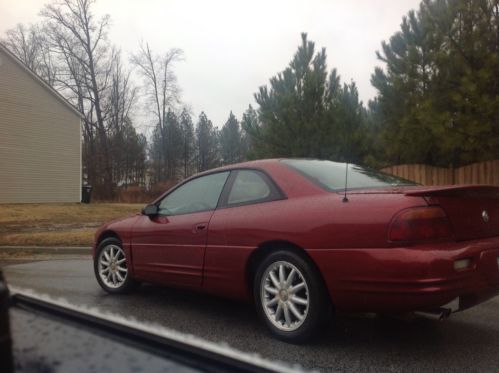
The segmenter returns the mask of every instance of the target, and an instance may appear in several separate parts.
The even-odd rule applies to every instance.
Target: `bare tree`
[[[136,101],[137,95],[137,88],[131,80],[131,71],[127,70],[121,60],[121,53],[117,52],[114,56],[112,63],[112,68],[110,86],[104,101],[103,105],[108,126],[111,129],[119,130],[124,125],[127,118],[129,118],[130,113]]]
[[[97,19],[91,9],[96,0],[59,0],[45,6],[40,14],[46,20],[47,39],[53,52],[57,55],[64,68],[59,75],[57,82],[61,89],[71,91],[78,107],[85,117],[85,131],[91,140],[98,139],[98,148],[93,143],[94,151],[99,150],[95,159],[98,172],[89,175],[90,180],[98,189],[103,199],[112,197],[113,186],[112,169],[107,133],[105,113],[103,107],[102,98],[109,87],[112,71],[112,63],[115,53],[114,49],[110,47],[107,37],[107,33],[109,25],[109,15]]]
[[[103,105],[107,119],[108,133],[111,142],[113,171],[113,179],[117,185],[126,187],[131,184],[143,185],[145,183],[146,149],[146,144],[145,137],[138,135],[132,124],[130,116],[136,101],[137,95],[137,88],[133,83],[131,79],[131,73],[122,63],[120,53],[116,53],[114,57],[110,88],[103,100]]]
[[[156,122],[153,137],[153,145],[151,152],[154,178],[156,182],[174,178],[176,173],[176,154],[174,148],[177,144],[179,133],[177,118],[172,109],[180,102],[180,90],[177,83],[177,79],[173,68],[175,63],[182,59],[183,55],[182,50],[174,48],[162,55],[154,54],[147,43],[141,43],[138,53],[131,56],[131,62],[138,68],[138,72],[143,80],[143,89],[145,93],[147,105]]]
[[[40,54],[40,45],[36,31],[35,26],[26,26],[22,24],[17,24],[14,28],[7,31],[6,36],[2,41],[28,68],[35,72],[37,71],[40,60],[39,56]]]
[[[109,16],[96,17],[92,10],[96,0],[53,0],[50,4],[45,6],[40,13],[44,20],[42,24],[28,26],[20,24],[8,31],[2,41],[27,66],[68,99],[83,115],[83,164],[84,178],[94,186],[98,197],[106,199],[113,198],[114,186],[125,185],[132,183],[143,185],[145,181],[146,155],[147,143],[145,136],[137,133],[130,117],[137,100],[137,87],[133,84],[130,70],[123,64],[120,51],[115,49],[108,40]],[[176,95],[175,78],[167,68],[164,75],[167,86],[161,93],[169,100]]]
[[[5,38],[1,40],[9,50],[13,53],[29,68],[49,84],[53,85],[56,79],[57,69],[53,62],[51,53],[45,38],[43,29],[37,25],[31,25],[27,26],[23,24],[17,24],[13,29],[7,30]]]
[[[153,105],[152,112],[160,125],[164,122],[168,109],[179,102],[179,95],[180,91],[177,83],[177,79],[173,69],[174,63],[182,59],[183,55],[183,50],[175,48],[171,49],[163,55],[157,55],[152,52],[148,43],[141,43],[139,52],[131,56],[131,61],[138,69],[139,74],[143,77],[143,87],[148,99],[148,106]]]

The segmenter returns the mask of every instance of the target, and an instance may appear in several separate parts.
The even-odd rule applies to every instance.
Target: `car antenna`
[[[344,203],[349,202],[349,200],[347,197],[348,176],[349,163],[350,145],[351,145],[350,136],[347,136],[345,157],[346,159],[345,179],[344,194],[342,201]]]
[[[346,164],[345,176],[345,180],[344,195],[342,201],[343,202],[345,203],[350,201],[348,199],[347,197],[348,173],[349,164],[347,160]]]

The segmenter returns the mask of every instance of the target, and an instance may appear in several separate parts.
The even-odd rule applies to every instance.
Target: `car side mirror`
[[[153,204],[149,204],[142,210],[142,214],[151,217],[159,214],[159,209],[157,205]]]

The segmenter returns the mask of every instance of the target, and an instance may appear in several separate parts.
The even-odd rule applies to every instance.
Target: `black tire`
[[[128,271],[129,265],[129,259],[124,255],[124,251],[121,242],[116,238],[112,237],[103,240],[99,243],[94,260],[94,273],[97,281],[104,291],[113,294],[123,294],[129,292],[136,287],[137,283],[131,276]],[[115,251],[117,247],[121,250],[122,254],[119,258],[126,260],[121,264],[125,264],[125,268],[127,269],[126,276],[123,275],[124,272],[119,271],[120,276],[124,277],[124,281],[120,282],[119,286],[114,287],[110,284],[106,284],[106,280],[102,278],[99,272],[100,260],[105,258],[103,252],[105,250],[109,250],[110,247],[113,247]]]
[[[294,252],[287,250],[279,250],[268,255],[259,265],[254,279],[253,290],[254,298],[257,311],[273,335],[279,339],[289,343],[303,343],[319,335],[330,322],[332,314],[331,303],[321,277],[316,268],[310,261]],[[274,292],[277,287],[270,280],[270,271],[275,274],[275,270],[279,270],[282,263],[284,269],[285,279],[295,268],[294,277],[297,283],[305,282],[306,286],[300,296],[291,293],[291,288],[297,286],[290,284],[287,289],[285,284],[276,296],[269,301],[270,297],[263,299],[269,304],[277,299],[277,304],[273,315],[271,307],[265,307],[262,301],[262,297],[266,297],[270,294],[265,292],[265,285],[270,286]],[[282,326],[277,319],[277,306],[287,308],[288,316],[295,319],[294,324],[287,325],[287,321],[283,321]],[[297,304],[293,302],[295,296],[301,300],[307,298],[309,304],[296,308]],[[302,321],[295,317],[290,307],[289,302],[293,303],[293,307],[302,317]],[[284,263],[289,263],[288,272]]]

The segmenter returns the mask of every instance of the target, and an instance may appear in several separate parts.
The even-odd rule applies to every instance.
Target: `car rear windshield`
[[[282,162],[294,169],[316,184],[330,191],[339,191],[345,189],[346,163],[335,162],[326,160],[288,159]],[[418,184],[401,178],[386,174],[377,170],[352,164],[348,164],[348,176],[347,189],[366,189],[418,185]]]

